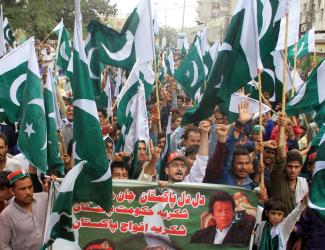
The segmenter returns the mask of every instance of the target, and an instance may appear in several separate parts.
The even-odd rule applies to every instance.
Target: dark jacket
[[[244,246],[248,246],[249,244],[253,228],[254,228],[254,220],[247,220],[243,219],[239,221],[238,221],[232,225],[222,243],[222,245]],[[190,244],[191,243],[214,244],[214,241],[216,233],[216,229],[215,225],[208,227],[197,231],[191,238]]]

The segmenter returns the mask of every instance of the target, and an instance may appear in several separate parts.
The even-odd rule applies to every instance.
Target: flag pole
[[[285,114],[286,100],[286,77],[288,53],[288,37],[289,21],[289,17],[288,12],[286,12],[285,17],[286,22],[285,33],[285,40],[284,55],[283,74],[283,82],[282,101],[282,111],[281,109],[282,114]],[[285,127],[281,127],[279,133],[279,146],[283,146],[284,145],[285,133]]]
[[[161,122],[160,109],[159,92],[158,75],[158,67],[156,57],[154,60],[155,77],[155,86],[156,100],[156,104],[158,119],[158,131],[160,134],[161,130]],[[159,57],[159,53],[158,53],[157,57],[158,55],[158,59]]]
[[[259,138],[261,143],[263,143],[263,137],[262,124],[263,120],[262,119],[262,84],[261,75],[261,71],[262,70],[258,69],[258,77],[259,101]],[[263,187],[264,187],[264,172],[262,172],[260,178],[260,186]],[[263,164],[264,164],[263,155],[263,150],[260,154],[260,163]]]
[[[297,62],[297,43],[295,44],[294,53],[294,66],[293,73],[294,71],[293,80],[291,94],[291,99],[294,96],[295,92],[295,82],[296,78]]]

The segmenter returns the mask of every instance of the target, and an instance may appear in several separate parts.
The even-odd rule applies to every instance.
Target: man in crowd
[[[0,133],[0,171],[5,170],[15,171],[20,169],[19,163],[15,160],[7,156],[8,150],[7,138],[6,137],[3,133]]]
[[[47,202],[48,197],[47,193],[35,193],[34,195],[33,186],[29,174],[26,170],[19,170],[7,175],[10,182],[10,187],[11,191],[14,195],[14,201],[5,208],[0,215],[0,226],[1,230],[0,237],[0,250],[23,250],[27,249],[32,250],[39,250],[43,242],[44,229],[46,220]]]

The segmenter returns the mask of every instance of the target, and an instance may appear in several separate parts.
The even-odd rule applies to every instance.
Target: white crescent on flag
[[[20,106],[20,104],[17,99],[17,93],[18,89],[25,80],[26,82],[27,74],[22,74],[14,80],[10,88],[10,97],[12,101],[15,105]]]
[[[123,47],[118,51],[113,53],[114,52],[110,52],[102,42],[101,44],[108,56],[112,59],[117,61],[121,61],[127,59],[131,54],[134,41],[134,37],[132,33],[128,30],[126,32],[126,38],[127,40]]]
[[[196,85],[198,78],[198,68],[196,63],[194,62],[196,61],[191,61],[191,62],[193,65],[193,79],[191,83],[190,87],[194,87]]]

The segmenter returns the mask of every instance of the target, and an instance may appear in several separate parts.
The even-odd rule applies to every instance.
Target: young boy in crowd
[[[298,206],[285,218],[285,206],[283,202],[277,198],[272,198],[268,200],[265,204],[264,210],[267,220],[260,223],[257,227],[255,232],[254,245],[256,245],[257,249],[264,250],[286,250],[287,242],[295,224],[298,221],[301,214],[304,210],[307,200],[307,194]]]

